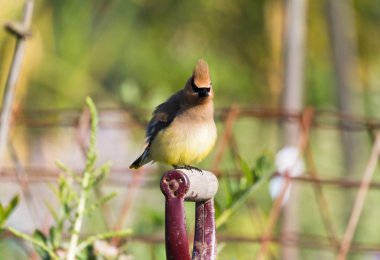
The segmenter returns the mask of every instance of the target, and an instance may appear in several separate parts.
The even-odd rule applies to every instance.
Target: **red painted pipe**
[[[193,250],[193,259],[212,260],[216,259],[216,236],[215,232],[214,209],[214,199],[210,199],[202,202],[196,202],[195,215],[196,220],[195,227],[195,232]]]
[[[184,203],[184,197],[189,188],[189,182],[187,176],[177,171],[173,170],[166,173],[161,180],[161,189],[166,198],[165,209],[165,233],[166,255],[168,260],[190,260],[190,257],[188,241],[186,230]]]

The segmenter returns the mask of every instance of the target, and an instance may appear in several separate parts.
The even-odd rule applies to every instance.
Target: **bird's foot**
[[[178,166],[180,165],[171,165],[175,168],[173,169],[184,169],[192,171],[195,170],[199,171],[199,172],[203,173],[204,172],[200,169],[199,168],[188,165]]]

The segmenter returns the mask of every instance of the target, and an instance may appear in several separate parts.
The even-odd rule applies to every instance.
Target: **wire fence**
[[[326,232],[325,236],[297,232],[282,234],[276,234],[275,229],[279,220],[286,187],[284,186],[282,193],[273,204],[268,216],[268,220],[262,236],[257,236],[217,234],[218,242],[260,244],[258,259],[270,254],[268,246],[272,244],[329,251],[333,252],[338,258],[344,259],[346,252],[359,253],[380,252],[380,243],[373,243],[352,241],[358,221],[361,215],[368,190],[380,190],[380,182],[371,180],[376,167],[379,150],[378,145],[380,139],[377,131],[380,126],[380,120],[358,116],[338,113],[333,111],[316,110],[308,108],[301,112],[280,110],[265,108],[242,107],[236,106],[220,109],[216,111],[216,117],[220,130],[219,137],[211,163],[210,170],[223,180],[228,173],[228,178],[239,178],[242,174],[238,168],[226,172],[220,166],[226,153],[239,153],[241,149],[236,141],[234,125],[241,120],[258,120],[259,124],[269,121],[278,126],[280,122],[287,120],[299,125],[301,130],[300,147],[305,158],[311,160],[314,155],[310,143],[311,136],[310,132],[317,129],[326,130],[364,132],[373,145],[373,149],[367,164],[366,171],[369,175],[363,175],[362,179],[319,172],[315,165],[309,164],[303,175],[296,177],[286,176],[290,183],[298,183],[302,185],[309,185],[315,190],[315,197],[318,207],[317,213],[321,215]],[[27,203],[36,199],[28,186],[34,183],[48,183],[55,182],[59,175],[59,170],[53,166],[39,165],[35,162],[28,164],[27,160],[22,160],[20,145],[15,145],[17,137],[16,129],[21,129],[30,138],[29,132],[39,132],[33,138],[41,138],[47,129],[56,129],[65,131],[72,130],[74,142],[83,155],[86,149],[89,117],[87,110],[65,109],[61,110],[36,110],[14,111],[14,118],[8,147],[9,163],[0,170],[0,183],[14,183],[20,186]],[[114,158],[123,162],[112,168],[111,173],[106,183],[108,185],[125,189],[126,193],[118,214],[111,218],[109,208],[103,208],[103,218],[110,230],[122,227],[126,222],[140,189],[159,189],[157,168],[151,167],[144,167],[137,172],[128,168],[128,164],[132,158]],[[99,110],[99,129],[117,130],[121,132],[130,131],[142,132],[146,122],[140,118],[147,118],[148,112],[125,108],[104,108]],[[358,194],[352,208],[349,223],[341,236],[334,228],[334,220],[330,211],[331,205],[326,198],[325,187],[332,187],[343,190],[352,190]],[[149,244],[164,243],[164,235],[139,235],[135,234],[131,239]],[[32,203],[26,207],[32,216],[39,210],[32,207],[36,205]],[[35,223],[38,228],[47,224],[42,217],[41,223]],[[134,134],[128,133],[129,137],[131,141]],[[81,165],[73,166],[80,170]],[[126,154],[118,154],[122,157]],[[273,172],[273,176],[279,175]],[[96,191],[101,194],[102,190]],[[117,146],[122,144],[113,144]]]

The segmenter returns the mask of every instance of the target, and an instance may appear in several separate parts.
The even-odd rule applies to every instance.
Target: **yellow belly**
[[[150,151],[151,153],[151,158],[156,161],[167,163],[173,165],[189,165],[193,163],[197,163],[204,159],[209,154],[215,143],[217,134],[216,133],[216,128],[214,123],[190,125],[186,124],[177,124],[173,123],[171,126],[159,132],[152,142]]]

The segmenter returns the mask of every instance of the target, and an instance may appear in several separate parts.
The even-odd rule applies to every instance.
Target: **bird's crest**
[[[193,72],[194,82],[197,87],[209,87],[210,83],[210,77],[209,70],[207,62],[202,59],[199,59],[195,67]]]

